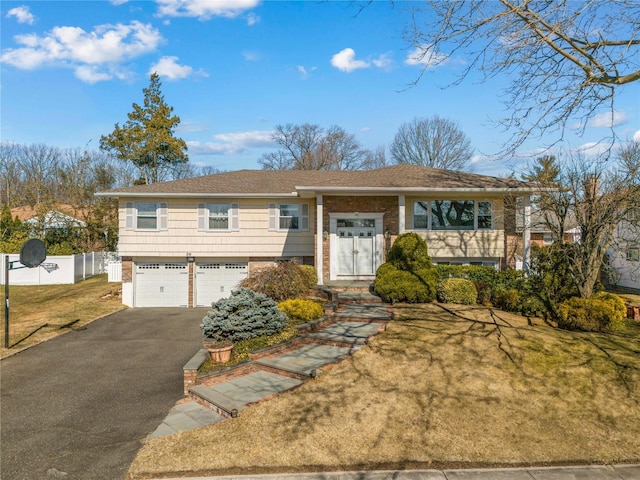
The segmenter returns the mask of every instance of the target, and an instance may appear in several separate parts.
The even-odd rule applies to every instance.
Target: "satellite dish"
[[[25,242],[20,251],[20,262],[27,267],[31,268],[38,267],[46,258],[46,248],[43,242],[35,237]]]

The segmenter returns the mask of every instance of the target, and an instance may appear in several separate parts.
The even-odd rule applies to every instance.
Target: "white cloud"
[[[41,37],[35,34],[18,35],[13,38],[22,47],[3,50],[0,61],[24,70],[35,69],[46,65],[61,66],[74,69],[78,78],[89,83],[116,77],[121,78],[127,75],[120,66],[123,62],[155,50],[163,40],[158,30],[149,25],[134,21],[129,24],[103,25],[96,26],[93,31],[87,32],[81,28],[68,26],[55,27]],[[101,71],[98,66],[104,67]]]
[[[269,147],[273,146],[272,134],[272,130],[255,130],[244,132],[233,132],[213,135],[214,142],[204,142],[195,141],[187,142],[190,154],[199,155],[197,154],[231,155],[246,152],[248,149]]]
[[[94,84],[100,81],[104,81],[112,79],[112,75],[105,72],[100,72],[96,66],[83,65],[76,68],[74,72],[76,77],[85,83]]]
[[[418,65],[426,68],[430,68],[445,65],[449,60],[449,56],[435,52],[431,46],[420,46],[422,47],[417,47],[408,53],[404,63],[413,66]]]
[[[639,130],[635,132],[632,138],[633,138],[634,141],[639,142],[640,142],[640,130]]]
[[[346,48],[341,51],[333,56],[331,60],[331,65],[336,68],[342,71],[349,73],[355,70],[370,67],[370,63],[360,60],[356,60],[355,55],[355,51],[351,48]]]
[[[247,23],[250,27],[251,26],[255,25],[261,21],[261,18],[253,13],[249,13],[247,16]]]
[[[386,71],[388,71],[392,69],[393,65],[393,61],[390,57],[391,53],[386,53],[381,55],[376,59],[372,60],[373,65],[377,67]]]
[[[159,16],[180,17],[195,17],[201,20],[207,20],[214,16],[230,18],[234,18],[246,11],[256,7],[260,2],[260,0],[156,0]]]
[[[577,147],[575,151],[587,157],[595,157],[600,156],[610,151],[611,151],[612,145],[608,142],[587,142]]]
[[[258,53],[250,51],[243,51],[242,54],[243,58],[247,61],[251,61],[254,62],[260,60],[260,57]]]
[[[130,0],[110,0],[110,4],[111,3],[116,6],[118,6],[126,3]]]
[[[34,24],[35,18],[31,13],[28,6],[20,6],[11,9],[7,11],[6,18],[15,17],[18,23]]]
[[[318,67],[311,67],[308,69],[302,65],[298,65],[297,67],[297,71],[299,72],[302,79],[307,79],[311,73],[312,72],[318,69],[316,68]]]
[[[190,66],[177,64],[178,58],[177,56],[164,56],[157,62],[151,66],[148,73],[151,74],[155,72],[162,77],[164,77],[170,80],[176,80],[189,77],[193,74],[193,68]]]
[[[604,112],[596,115],[589,120],[587,124],[588,127],[605,128],[609,128],[623,124],[627,122],[628,118],[625,112],[620,110],[615,110],[612,112]]]

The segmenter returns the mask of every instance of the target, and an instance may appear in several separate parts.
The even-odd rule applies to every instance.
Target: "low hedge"
[[[477,302],[478,293],[474,284],[471,280],[462,278],[447,278],[439,282],[436,289],[438,301],[445,303],[450,303],[471,305]]]
[[[285,313],[289,319],[296,323],[304,323],[321,318],[324,314],[324,310],[320,304],[312,300],[298,299],[290,299],[285,301],[278,303],[278,309]]]
[[[400,270],[390,263],[386,263],[378,268],[374,285],[374,289],[384,302],[391,303],[405,302],[410,303],[427,303],[432,302],[435,298],[436,272],[432,269],[420,269],[416,273]]]

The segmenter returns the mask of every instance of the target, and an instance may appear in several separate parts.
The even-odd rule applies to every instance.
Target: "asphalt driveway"
[[[208,309],[153,308],[123,310],[88,325],[85,329],[71,332],[1,361],[0,400],[0,476],[7,479],[45,479],[50,478],[123,480],[144,438],[158,426],[176,401],[182,397],[182,367],[201,346],[200,322]]]

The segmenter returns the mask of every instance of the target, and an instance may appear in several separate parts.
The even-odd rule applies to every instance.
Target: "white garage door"
[[[212,303],[222,298],[228,297],[241,281],[247,277],[248,273],[248,266],[246,262],[209,262],[196,264],[196,300],[197,306],[211,306]]]
[[[139,307],[186,307],[188,303],[188,266],[186,262],[165,263],[161,262],[155,263],[136,263],[135,294],[134,306]]]

